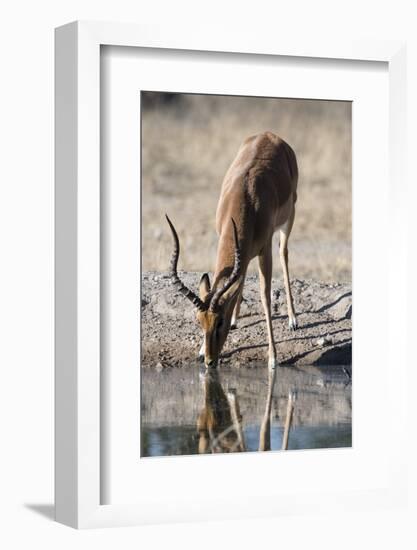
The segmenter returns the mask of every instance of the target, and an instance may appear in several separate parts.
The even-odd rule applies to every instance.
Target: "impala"
[[[197,309],[197,319],[202,329],[204,338],[200,353],[207,367],[216,366],[222,349],[230,329],[236,327],[248,264],[254,257],[258,257],[261,299],[265,314],[269,342],[268,355],[270,369],[278,365],[272,325],[271,312],[272,240],[275,230],[280,232],[280,255],[287,301],[289,324],[290,329],[297,329],[297,323],[294,311],[288,269],[288,241],[294,220],[297,194],[298,169],[295,153],[287,143],[271,132],[265,132],[248,138],[244,141],[224,178],[216,213],[216,227],[219,238],[216,263],[212,286],[207,273],[201,277],[198,296],[183,284],[176,273],[180,248],[178,236],[170,219],[166,216],[173,235],[174,245],[170,268],[170,278],[177,289],[191,301]]]

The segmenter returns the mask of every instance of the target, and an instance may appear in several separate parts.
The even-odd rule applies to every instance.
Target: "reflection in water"
[[[350,367],[280,367],[271,371],[265,367],[201,369],[193,366],[188,368],[156,370],[142,368],[141,456],[157,456],[277,450],[282,448],[289,394],[296,393],[288,444],[288,449],[351,447],[351,396]]]
[[[265,411],[260,429],[259,446],[259,451],[264,451],[271,450],[271,411],[273,391],[275,386],[276,374],[277,370],[275,369],[272,370],[268,369],[268,388],[266,402],[266,406]]]
[[[202,453],[213,452],[237,452],[246,450],[241,427],[242,416],[241,416],[235,390],[229,390],[226,396],[226,394],[220,382],[219,371],[217,368],[207,370],[202,374],[204,399],[204,405],[197,419],[197,429],[199,436],[198,452]]]

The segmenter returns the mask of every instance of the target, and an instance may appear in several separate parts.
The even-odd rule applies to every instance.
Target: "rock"
[[[320,347],[322,347],[326,345],[332,344],[332,338],[327,335],[325,336],[320,338],[316,341],[316,345]]]

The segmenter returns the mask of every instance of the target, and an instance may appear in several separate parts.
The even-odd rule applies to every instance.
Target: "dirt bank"
[[[293,279],[292,287],[299,328],[294,332],[289,331],[286,313],[285,294],[281,280],[273,279],[272,288],[274,336],[277,346],[279,362],[284,365],[294,364],[305,365],[351,365],[352,338],[351,333],[352,299],[351,285],[346,283],[331,284],[307,280]],[[196,360],[201,342],[201,334],[195,319],[195,310],[185,298],[173,290],[167,275],[155,272],[144,272],[142,279],[142,366],[158,368],[187,365]],[[221,363],[235,367],[267,361],[267,340],[266,327],[259,293],[257,275],[247,276],[238,328],[230,332],[224,348]],[[180,273],[181,277],[187,286],[197,290],[201,273]]]

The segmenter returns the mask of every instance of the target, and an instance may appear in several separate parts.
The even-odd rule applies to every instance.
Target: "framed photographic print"
[[[405,484],[402,421],[405,411],[395,403],[405,388],[406,361],[389,344],[401,335],[404,304],[395,285],[406,266],[396,243],[403,227],[398,196],[405,181],[402,170],[405,114],[403,104],[404,44],[381,41],[344,43],[292,42],[220,32],[216,39],[205,29],[184,33],[126,25],[77,22],[56,30],[56,520],[77,527],[264,516],[292,512],[391,505],[404,500]],[[396,431],[396,446],[384,444],[391,429]]]

